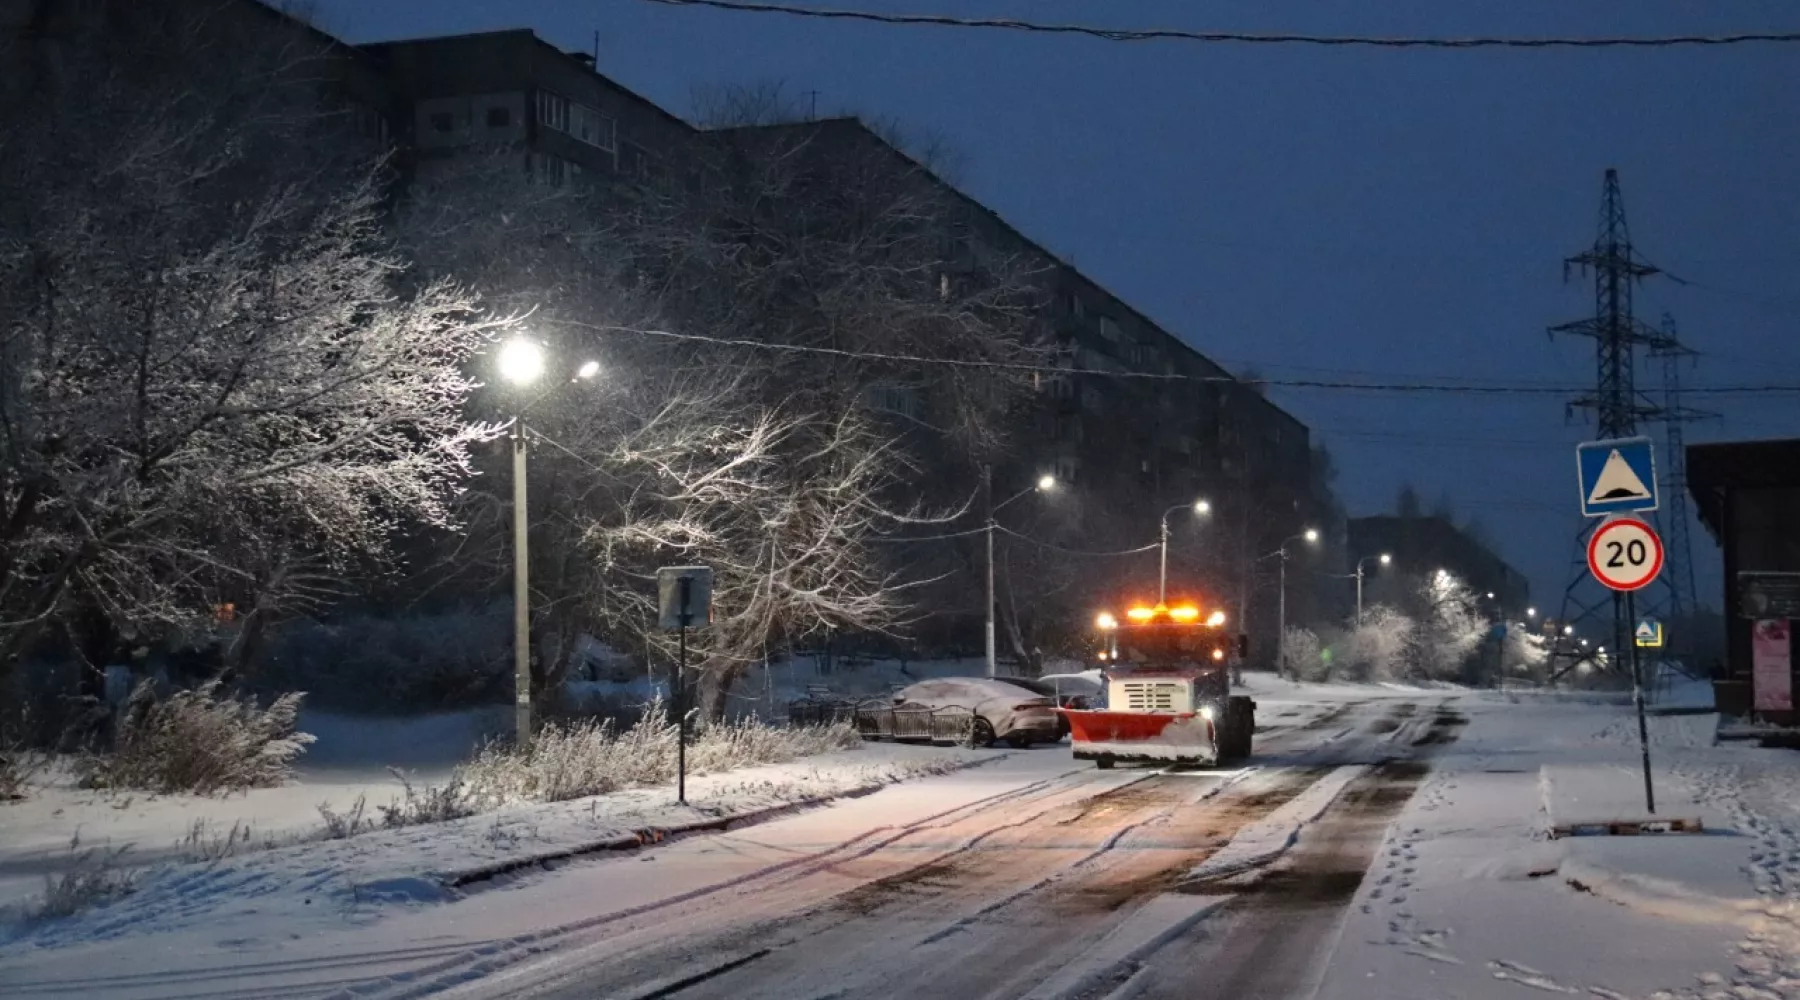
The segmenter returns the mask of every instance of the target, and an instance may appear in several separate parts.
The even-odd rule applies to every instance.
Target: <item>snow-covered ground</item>
[[[149,866],[187,859],[238,831],[255,848],[316,834],[322,827],[320,804],[342,812],[363,796],[372,819],[377,805],[391,802],[403,789],[389,768],[399,768],[417,783],[443,783],[452,769],[488,737],[506,731],[512,722],[509,711],[500,708],[411,718],[355,717],[303,711],[298,728],[319,738],[298,761],[299,782],[220,797],[99,792],[78,788],[67,768],[51,771],[26,802],[0,806],[0,910],[42,891],[45,873],[64,871],[84,850],[128,848],[119,861],[134,866]]]
[[[871,745],[850,752],[696,779],[685,810],[662,788],[489,814],[452,822],[146,870],[133,894],[75,917],[0,931],[0,997],[71,995],[117,997],[416,996],[479,981],[485,994],[504,995],[523,961],[682,898],[717,918],[757,919],[768,872],[847,859],[820,891],[841,893],[858,885],[858,858],[912,836],[922,848],[953,849],[955,843],[916,837],[946,816],[981,817],[1001,830],[1023,821],[1005,802],[1071,803],[1130,784],[1141,771],[1094,772],[1055,747],[1018,752]],[[1376,859],[1317,945],[1319,1000],[1462,997],[1481,1000],[1554,994],[1658,1000],[1753,1000],[1800,995],[1800,754],[1715,742],[1703,689],[1672,692],[1651,722],[1659,817],[1703,819],[1707,834],[1549,839],[1556,822],[1645,818],[1634,721],[1627,697],[1536,692],[1507,694],[1367,685],[1298,685],[1253,673],[1247,682],[1276,746],[1297,737],[1328,747],[1343,734],[1408,746],[1434,718],[1412,707],[1451,704],[1469,721],[1442,745],[1425,740],[1431,768],[1401,811],[1371,828]],[[1186,877],[1209,892],[1169,909],[1170,894],[1154,895],[1096,953],[1147,963],[1255,903],[1258,871],[1279,871],[1334,823],[1335,805],[1384,771],[1380,756],[1319,767],[1275,750],[1266,777],[1301,779],[1291,802],[1240,829]],[[45,809],[58,798],[0,808],[0,863],[21,883],[28,845],[60,847],[69,822],[173,842],[197,814],[258,820],[257,832],[316,824],[316,801],[328,786],[343,795],[380,779],[339,735],[300,787],[223,800],[177,800],[120,807],[107,797]],[[769,808],[777,818],[758,826],[538,867],[454,887],[453,875],[611,841],[638,843],[643,831]],[[427,733],[396,731],[390,750],[426,774],[458,755],[428,752]],[[784,815],[783,805],[836,797],[835,803]],[[1072,964],[1057,981],[1086,981]]]
[[[1648,819],[1634,718],[1627,699],[1526,694],[1516,704],[1490,695],[1463,704],[1471,724],[1436,760],[1433,771],[1392,827],[1353,903],[1319,1000],[1405,1000],[1451,996],[1481,1000],[1552,994],[1668,1000],[1755,1000],[1800,996],[1800,908],[1800,754],[1713,742],[1716,715],[1660,715],[1649,719],[1658,818],[1701,818],[1707,833],[1549,838],[1555,823]],[[1687,688],[1661,700],[1660,710],[1711,703],[1705,688]]]

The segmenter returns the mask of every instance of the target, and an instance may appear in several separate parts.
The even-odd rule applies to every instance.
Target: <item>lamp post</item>
[[[522,746],[529,742],[532,731],[532,702],[530,652],[528,466],[526,411],[540,399],[541,395],[516,408],[511,428],[513,489],[515,724],[515,741]],[[522,337],[505,343],[498,352],[497,367],[502,379],[519,387],[529,386],[542,376],[545,365],[543,350],[536,342]],[[599,362],[587,361],[578,368],[575,380],[586,380],[599,372]]]
[[[1033,492],[1047,492],[1055,488],[1057,482],[1053,476],[1043,475],[1030,487],[997,504],[990,506],[985,526],[986,550],[985,672],[988,678],[997,677],[995,556],[995,543],[996,515],[1002,508]],[[992,495],[992,464],[984,467],[985,489],[990,500]]]
[[[1200,517],[1211,513],[1210,502],[1202,498],[1190,504],[1186,503],[1172,506],[1162,513],[1160,526],[1159,604],[1166,603],[1166,593],[1168,550],[1170,534],[1169,515],[1176,511],[1190,508]]]
[[[1356,608],[1355,619],[1358,626],[1362,625],[1363,617],[1363,603],[1364,563],[1373,558],[1378,560],[1381,565],[1386,566],[1391,564],[1392,556],[1388,553],[1382,553],[1374,557],[1365,557],[1358,559],[1355,572],[1356,586]]]
[[[1303,532],[1285,539],[1275,552],[1269,554],[1263,559],[1279,557],[1278,613],[1277,658],[1277,670],[1278,676],[1282,674],[1286,664],[1285,647],[1286,593],[1285,588],[1287,555],[1287,548],[1293,541],[1304,540],[1310,544],[1319,542],[1320,534],[1316,529],[1308,528]]]

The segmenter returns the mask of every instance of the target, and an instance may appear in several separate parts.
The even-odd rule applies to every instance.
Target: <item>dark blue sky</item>
[[[1667,309],[1704,358],[1683,376],[1691,385],[1800,380],[1800,169],[1800,45],[1655,50],[1446,52],[1114,42],[987,31],[889,27],[669,7],[629,0],[316,0],[321,27],[355,41],[527,26],[562,47],[587,50],[600,31],[600,70],[679,113],[699,86],[776,80],[819,93],[820,112],[865,111],[938,132],[966,155],[964,188],[1221,363],[1293,378],[1378,375],[1578,384],[1593,381],[1592,344],[1548,341],[1543,329],[1591,310],[1589,286],[1563,283],[1560,259],[1593,241],[1603,169],[1619,168],[1636,243],[1649,259],[1692,283],[1652,282],[1639,295],[1640,317],[1655,323]],[[1387,511],[1402,480],[1479,518],[1549,607],[1561,596],[1577,517],[1572,448],[1588,431],[1552,397],[1414,396],[1280,389],[1274,395],[1335,452],[1351,514]],[[1078,21],[1112,26],[1403,35],[1657,34],[1800,29],[1800,4],[1785,0],[1574,2],[1566,0],[1393,0],[1383,3],[1240,4],[1200,0],[837,0],[836,6]],[[1689,428],[1689,440],[1800,435],[1800,396],[1691,398],[1726,419]],[[1702,598],[1718,604],[1718,550],[1694,528]]]

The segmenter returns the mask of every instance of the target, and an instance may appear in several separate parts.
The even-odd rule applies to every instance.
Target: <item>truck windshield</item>
[[[1192,625],[1157,625],[1121,627],[1117,633],[1118,660],[1122,662],[1146,664],[1192,661],[1202,661],[1210,657],[1215,640],[1205,628]]]

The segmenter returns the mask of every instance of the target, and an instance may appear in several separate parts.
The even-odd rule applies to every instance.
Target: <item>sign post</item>
[[[1649,523],[1633,518],[1620,516],[1602,523],[1590,537],[1587,552],[1588,567],[1599,582],[1615,591],[1615,603],[1623,593],[1626,619],[1636,620],[1635,593],[1651,583],[1661,571],[1665,556],[1661,540]],[[1653,817],[1656,811],[1648,744],[1647,725],[1639,651],[1640,642],[1635,637],[1627,652],[1632,672],[1634,703],[1637,715],[1647,810]]]
[[[677,774],[678,803],[685,805],[685,749],[688,738],[689,717],[686,678],[688,628],[710,623],[712,619],[711,597],[713,574],[710,567],[663,567],[658,569],[659,623],[661,629],[678,631],[678,666],[672,687],[672,692],[678,725]]]

